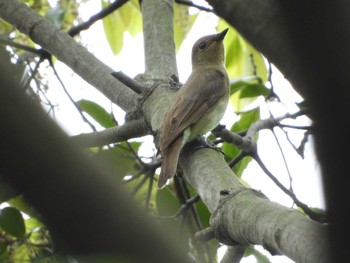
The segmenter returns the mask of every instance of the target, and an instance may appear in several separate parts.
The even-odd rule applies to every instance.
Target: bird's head
[[[194,45],[192,49],[192,68],[200,65],[224,65],[225,61],[225,52],[223,42],[223,40],[228,30],[226,29],[219,33],[211,35],[205,36],[199,39]]]

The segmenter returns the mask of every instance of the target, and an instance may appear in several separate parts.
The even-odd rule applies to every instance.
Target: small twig
[[[143,167],[144,166],[146,165],[144,163],[135,150],[131,145],[130,142],[126,141],[126,143],[128,147],[131,152]]]
[[[234,156],[236,157],[232,159],[229,164],[228,164],[230,168],[232,168],[240,162],[243,158],[247,156],[247,155],[248,154],[243,151],[242,151],[236,156]]]
[[[300,143],[299,147],[296,149],[297,153],[304,159],[304,155],[305,145],[308,141],[308,137],[310,133],[310,131],[309,133],[308,131],[304,133],[304,136],[301,142]]]
[[[89,125],[92,130],[96,132],[96,128],[95,127],[85,116],[82,111],[80,107],[76,102],[71,96],[65,86],[63,82],[59,76],[55,68],[51,59],[50,60],[50,66],[51,66],[56,77],[60,83],[64,91],[71,102],[74,105],[78,112],[81,116],[84,121],[85,122]]]
[[[269,94],[265,97],[265,101],[267,101],[271,98],[275,98],[279,101],[281,101],[277,94],[275,92],[274,85],[272,81],[272,76],[273,72],[272,70],[272,66],[271,62],[268,62],[269,67],[268,82],[270,83],[271,87]]]
[[[153,180],[155,172],[155,170],[148,170],[146,174],[149,179],[149,183],[147,192],[146,196],[145,205],[146,211],[148,211],[151,198],[152,191],[154,180]]]
[[[313,211],[305,204],[298,199],[294,193],[289,190],[282,184],[279,181],[267,168],[262,161],[258,155],[252,156],[257,163],[258,163],[261,168],[272,181],[286,194],[292,199],[295,204],[299,207],[312,219],[318,221],[323,222],[326,220],[325,219],[324,215],[322,215]]]
[[[6,45],[19,49],[24,50],[28,52],[36,54],[40,56],[41,54],[42,56],[42,50],[40,49],[36,49],[29,46],[14,42],[15,41],[10,40],[0,37],[0,43]]]
[[[147,181],[148,177],[146,174],[143,179],[134,187],[131,193],[131,196],[133,196],[139,191],[146,181]]]
[[[91,16],[89,20],[80,24],[77,26],[71,28],[68,32],[69,35],[73,37],[74,36],[80,33],[81,31],[86,30],[93,24],[97,21],[107,16],[111,13],[115,11],[126,3],[129,0],[117,0],[111,4],[97,13],[95,15]]]
[[[117,72],[110,73],[114,76],[114,77],[134,91],[138,94],[141,94],[147,90],[148,90],[146,86],[137,81],[132,78],[131,78],[125,74],[121,71]]]
[[[121,183],[124,184],[128,183],[135,180],[141,176],[141,175],[145,173],[145,169],[143,167],[139,170],[138,170],[136,174],[132,176],[128,179],[122,180]]]
[[[256,123],[252,124],[250,128],[249,128],[245,137],[242,137],[235,133],[229,131],[221,126],[214,129],[213,133],[215,136],[219,136],[225,141],[235,144],[238,148],[242,149],[242,151],[236,158],[231,161],[230,166],[231,168],[240,160],[245,156],[249,155],[259,164],[262,169],[275,184],[284,192],[291,197],[294,202],[298,207],[302,208],[305,213],[315,220],[321,221],[321,222],[325,220],[324,216],[314,212],[305,204],[298,200],[296,196],[292,191],[287,189],[284,185],[280,183],[276,177],[271,173],[263,163],[260,158],[257,152],[256,144],[250,136],[254,136],[259,130],[268,128],[271,129],[278,124],[274,118],[269,118],[269,119],[257,121]]]
[[[310,126],[299,126],[284,124],[280,124],[277,126],[280,126],[282,128],[289,128],[293,129],[304,130],[311,131],[312,129],[312,127]]]
[[[271,130],[272,133],[274,137],[280,152],[283,160],[284,164],[285,167],[289,178],[289,182],[290,186],[289,185],[289,189],[292,193],[293,191],[292,176],[291,175],[288,164],[287,163],[286,158],[284,154],[283,150],[279,141],[274,131],[275,130]]]

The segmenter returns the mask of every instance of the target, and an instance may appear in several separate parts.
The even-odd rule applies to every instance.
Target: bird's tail
[[[179,155],[181,150],[182,144],[183,135],[181,135],[165,149],[162,151],[163,159],[161,169],[161,173],[158,180],[158,189],[160,189],[164,187],[168,179],[172,178],[175,175],[177,167]]]

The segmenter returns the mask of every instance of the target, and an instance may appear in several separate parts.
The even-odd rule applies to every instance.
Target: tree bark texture
[[[328,228],[314,221],[308,219],[298,211],[292,210],[270,201],[265,197],[254,190],[245,188],[228,167],[221,154],[211,149],[203,149],[195,151],[186,148],[181,159],[180,164],[186,177],[197,191],[206,205],[213,214],[211,221],[211,225],[214,229],[216,238],[221,242],[228,245],[239,245],[246,246],[249,244],[260,244],[272,254],[285,255],[298,262],[329,262],[327,244],[328,246]]]

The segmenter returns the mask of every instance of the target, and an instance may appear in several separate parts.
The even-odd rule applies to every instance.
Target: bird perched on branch
[[[227,107],[230,93],[229,88],[229,79],[225,67],[225,54],[223,40],[228,30],[226,29],[220,33],[206,36],[199,39],[194,45],[192,49],[192,72],[188,79],[175,96],[169,109],[165,115],[163,124],[161,128],[159,144],[163,158],[160,176],[158,182],[158,189],[162,188],[166,183],[168,179],[172,178],[175,174],[181,149],[185,143],[190,141],[197,137],[205,134],[215,128],[223,116]]]

